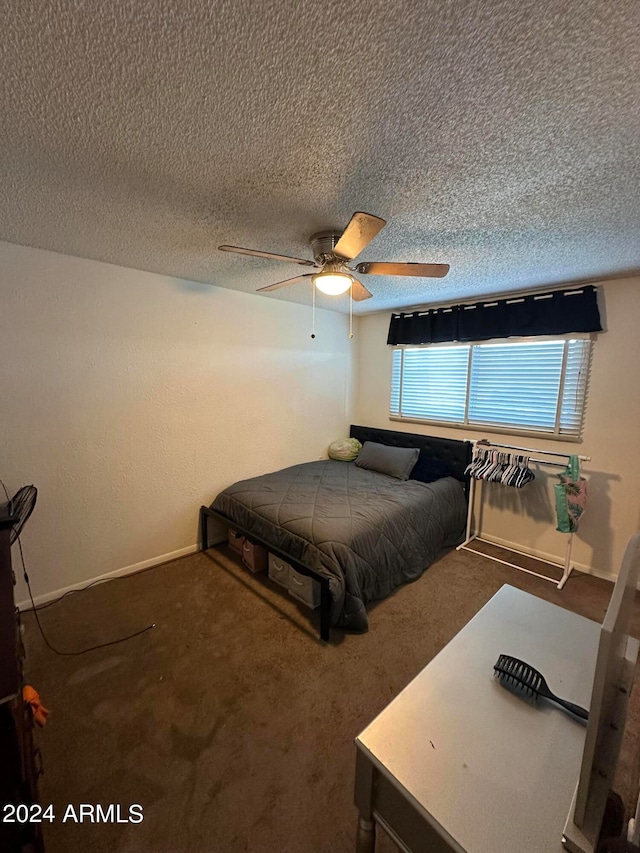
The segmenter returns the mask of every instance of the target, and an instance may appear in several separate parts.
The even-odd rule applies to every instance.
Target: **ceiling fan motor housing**
[[[315,262],[322,266],[327,263],[339,261],[346,264],[346,259],[341,259],[334,254],[334,249],[339,240],[342,235],[342,231],[333,230],[329,230],[316,233],[310,238],[310,242]]]

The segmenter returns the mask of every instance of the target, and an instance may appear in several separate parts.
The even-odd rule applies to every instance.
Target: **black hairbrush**
[[[588,720],[588,711],[573,703],[558,697],[551,692],[544,677],[535,669],[528,664],[514,657],[506,655],[500,655],[494,667],[494,673],[503,685],[511,687],[521,691],[527,697],[536,699],[542,696],[555,702],[582,719]]]

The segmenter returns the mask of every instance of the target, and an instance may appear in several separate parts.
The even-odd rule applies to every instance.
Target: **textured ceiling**
[[[360,313],[630,272],[640,268],[640,3],[636,0],[429,0],[349,0],[272,0],[205,2],[194,0],[7,0],[3,5],[0,51],[0,239],[247,291],[305,271],[298,266],[217,252],[222,242],[310,258],[309,235],[327,227],[344,227],[355,209],[378,214],[389,223],[357,260],[449,262],[452,271],[442,280],[362,277],[375,297],[355,307]],[[300,284],[262,297],[310,302],[309,285]],[[349,299],[323,297],[321,304],[345,310]]]

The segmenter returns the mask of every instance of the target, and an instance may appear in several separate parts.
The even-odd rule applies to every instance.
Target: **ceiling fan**
[[[366,247],[386,224],[385,220],[364,212],[355,212],[343,232],[332,230],[316,233],[310,239],[314,261],[256,250],[227,245],[218,246],[220,250],[293,263],[317,269],[319,272],[303,274],[258,289],[258,292],[275,290],[311,278],[316,288],[328,295],[340,295],[351,288],[353,300],[360,301],[373,296],[353,274],[428,277],[444,277],[449,271],[449,264],[396,263],[392,262],[362,262],[353,267],[348,266]]]

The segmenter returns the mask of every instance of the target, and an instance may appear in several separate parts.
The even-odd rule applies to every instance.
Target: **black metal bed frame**
[[[330,613],[332,601],[330,591],[330,581],[328,577],[317,572],[294,558],[290,555],[243,528],[234,521],[224,514],[203,505],[200,509],[200,516],[202,535],[202,550],[205,551],[209,549],[207,520],[209,517],[222,520],[235,530],[248,538],[254,543],[263,547],[280,559],[292,566],[299,573],[310,577],[319,582],[321,592],[320,615],[320,638],[328,642],[330,633]]]
[[[450,471],[450,475],[463,482],[467,499],[469,491],[469,477],[465,472],[471,460],[472,446],[470,441],[443,438],[351,425],[350,436],[362,442],[371,441],[392,446],[417,448],[432,459],[446,465]],[[209,549],[208,518],[221,520],[254,543],[263,547],[280,559],[286,562],[301,574],[310,577],[319,583],[321,592],[320,615],[320,636],[323,641],[330,640],[330,616],[332,603],[329,577],[311,568],[275,546],[243,528],[225,514],[202,505],[200,509],[200,518],[203,552]]]

